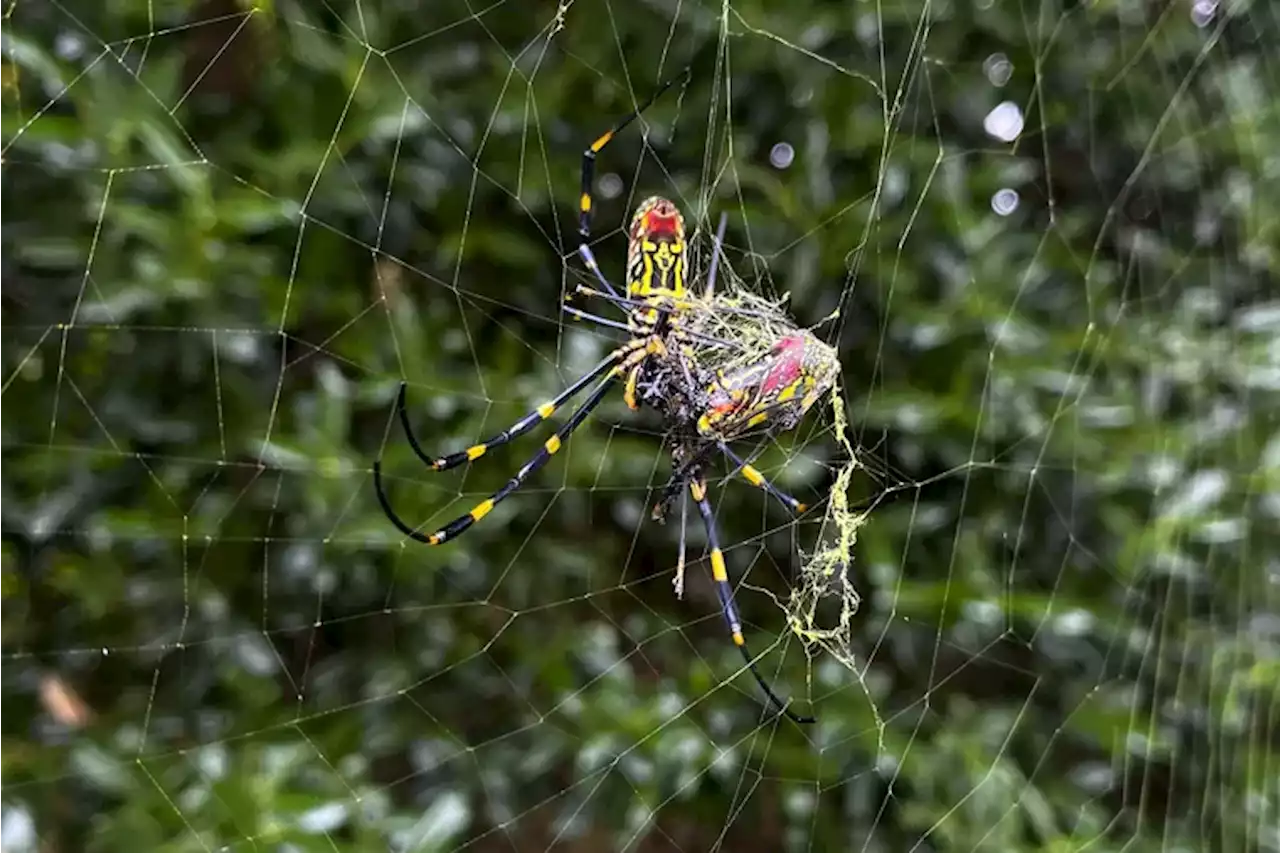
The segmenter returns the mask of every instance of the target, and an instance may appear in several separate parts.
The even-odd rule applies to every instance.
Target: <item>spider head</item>
[[[632,218],[629,232],[632,243],[645,241],[660,242],[684,242],[685,235],[684,218],[676,205],[668,199],[655,196],[643,201],[636,210]]]
[[[632,218],[629,230],[628,275],[627,285],[628,295],[634,298],[657,296],[683,297],[685,293],[686,246],[684,218],[675,204],[667,199],[655,196],[647,199],[640,204]]]

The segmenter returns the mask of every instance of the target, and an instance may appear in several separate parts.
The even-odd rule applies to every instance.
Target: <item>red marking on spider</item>
[[[632,238],[661,240],[678,239],[683,236],[684,228],[682,216],[674,203],[666,199],[654,198],[642,204],[633,222]]]
[[[655,212],[651,212],[645,215],[638,230],[640,234],[652,238],[675,237],[682,231],[678,215],[663,215]]]
[[[802,371],[805,342],[802,336],[792,335],[781,339],[774,347],[770,357],[776,361],[771,365],[761,385],[762,393],[767,394],[790,384],[800,377]]]

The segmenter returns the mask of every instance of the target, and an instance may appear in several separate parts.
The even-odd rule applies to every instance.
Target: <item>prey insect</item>
[[[624,286],[619,290],[605,275],[590,246],[596,156],[664,92],[691,73],[667,81],[651,97],[591,143],[582,154],[578,257],[599,287],[578,289],[624,311],[625,321],[610,321],[565,305],[567,313],[625,331],[629,338],[579,379],[492,438],[461,451],[437,457],[424,452],[411,429],[404,385],[397,396],[396,411],[411,448],[431,470],[445,471],[473,461],[533,430],[590,387],[585,399],[542,446],[502,487],[471,510],[427,534],[397,516],[384,490],[380,460],[372,466],[377,497],[388,519],[409,539],[437,546],[456,538],[486,516],[546,464],[619,382],[623,387],[623,398],[630,409],[653,408],[661,414],[671,434],[675,472],[654,513],[659,518],[678,494],[687,491],[705,526],[712,575],[729,635],[769,702],[796,723],[811,723],[814,719],[794,713],[766,682],[747,646],[709,496],[706,469],[713,456],[724,456],[744,479],[767,492],[794,512],[804,512],[804,504],[779,489],[729,448],[729,442],[751,435],[791,430],[834,384],[839,366],[834,348],[789,321],[778,305],[765,300],[715,291],[725,220],[718,229],[704,286],[699,294],[690,289],[690,249],[683,215],[673,201],[654,195],[639,204],[630,221]]]

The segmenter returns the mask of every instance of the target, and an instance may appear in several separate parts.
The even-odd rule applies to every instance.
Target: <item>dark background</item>
[[[3,8],[3,832],[6,851],[211,850],[1280,851],[1280,611],[1280,303],[1275,282],[1280,263],[1280,17],[1264,4],[953,2],[498,2],[13,2]],[[498,486],[546,437],[532,437],[465,470],[432,476],[412,455],[388,412],[403,379],[416,430],[431,450],[454,451],[500,429],[599,359],[612,335],[564,319],[558,303],[581,277],[573,255],[581,148],[701,50],[697,72],[601,155],[595,252],[614,279],[622,277],[627,212],[653,191],[677,198],[701,236],[727,210],[729,261],[751,288],[790,300],[802,324],[843,311],[823,332],[840,346],[848,417],[867,469],[853,477],[850,500],[876,502],[858,533],[850,577],[862,600],[847,634],[848,661],[797,640],[780,608],[822,530],[823,503],[840,460],[826,408],[780,441],[742,446],[772,478],[818,507],[797,522],[751,487],[728,481],[714,496],[739,603],[766,676],[820,722],[804,729],[768,715],[725,634],[694,522],[686,594],[671,592],[679,525],[650,523],[647,508],[669,472],[659,424],[613,399],[528,486],[458,542],[436,549],[405,542],[377,509],[370,464],[382,454],[396,507],[416,524],[441,525]],[[984,118],[1006,100],[1026,118],[1014,143],[984,133]],[[1019,193],[1013,213],[992,211],[999,190]],[[787,169],[769,162],[777,142],[795,147]]]

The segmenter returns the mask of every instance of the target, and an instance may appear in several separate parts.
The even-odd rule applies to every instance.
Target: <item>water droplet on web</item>
[[[1003,142],[1011,142],[1018,138],[1024,128],[1024,119],[1021,109],[1013,101],[1004,101],[991,110],[984,119],[983,124],[984,130],[991,136]]]
[[[1011,78],[1014,66],[1004,53],[994,53],[987,57],[983,65],[984,74],[991,83],[998,87],[1003,87]]]
[[[1002,188],[993,195],[991,201],[991,209],[998,215],[1003,216],[1007,216],[1016,211],[1020,201],[1020,197],[1017,191],[1011,188]]]
[[[771,164],[778,169],[786,169],[791,165],[794,159],[795,153],[793,146],[785,142],[779,142],[772,147],[769,157]]]

